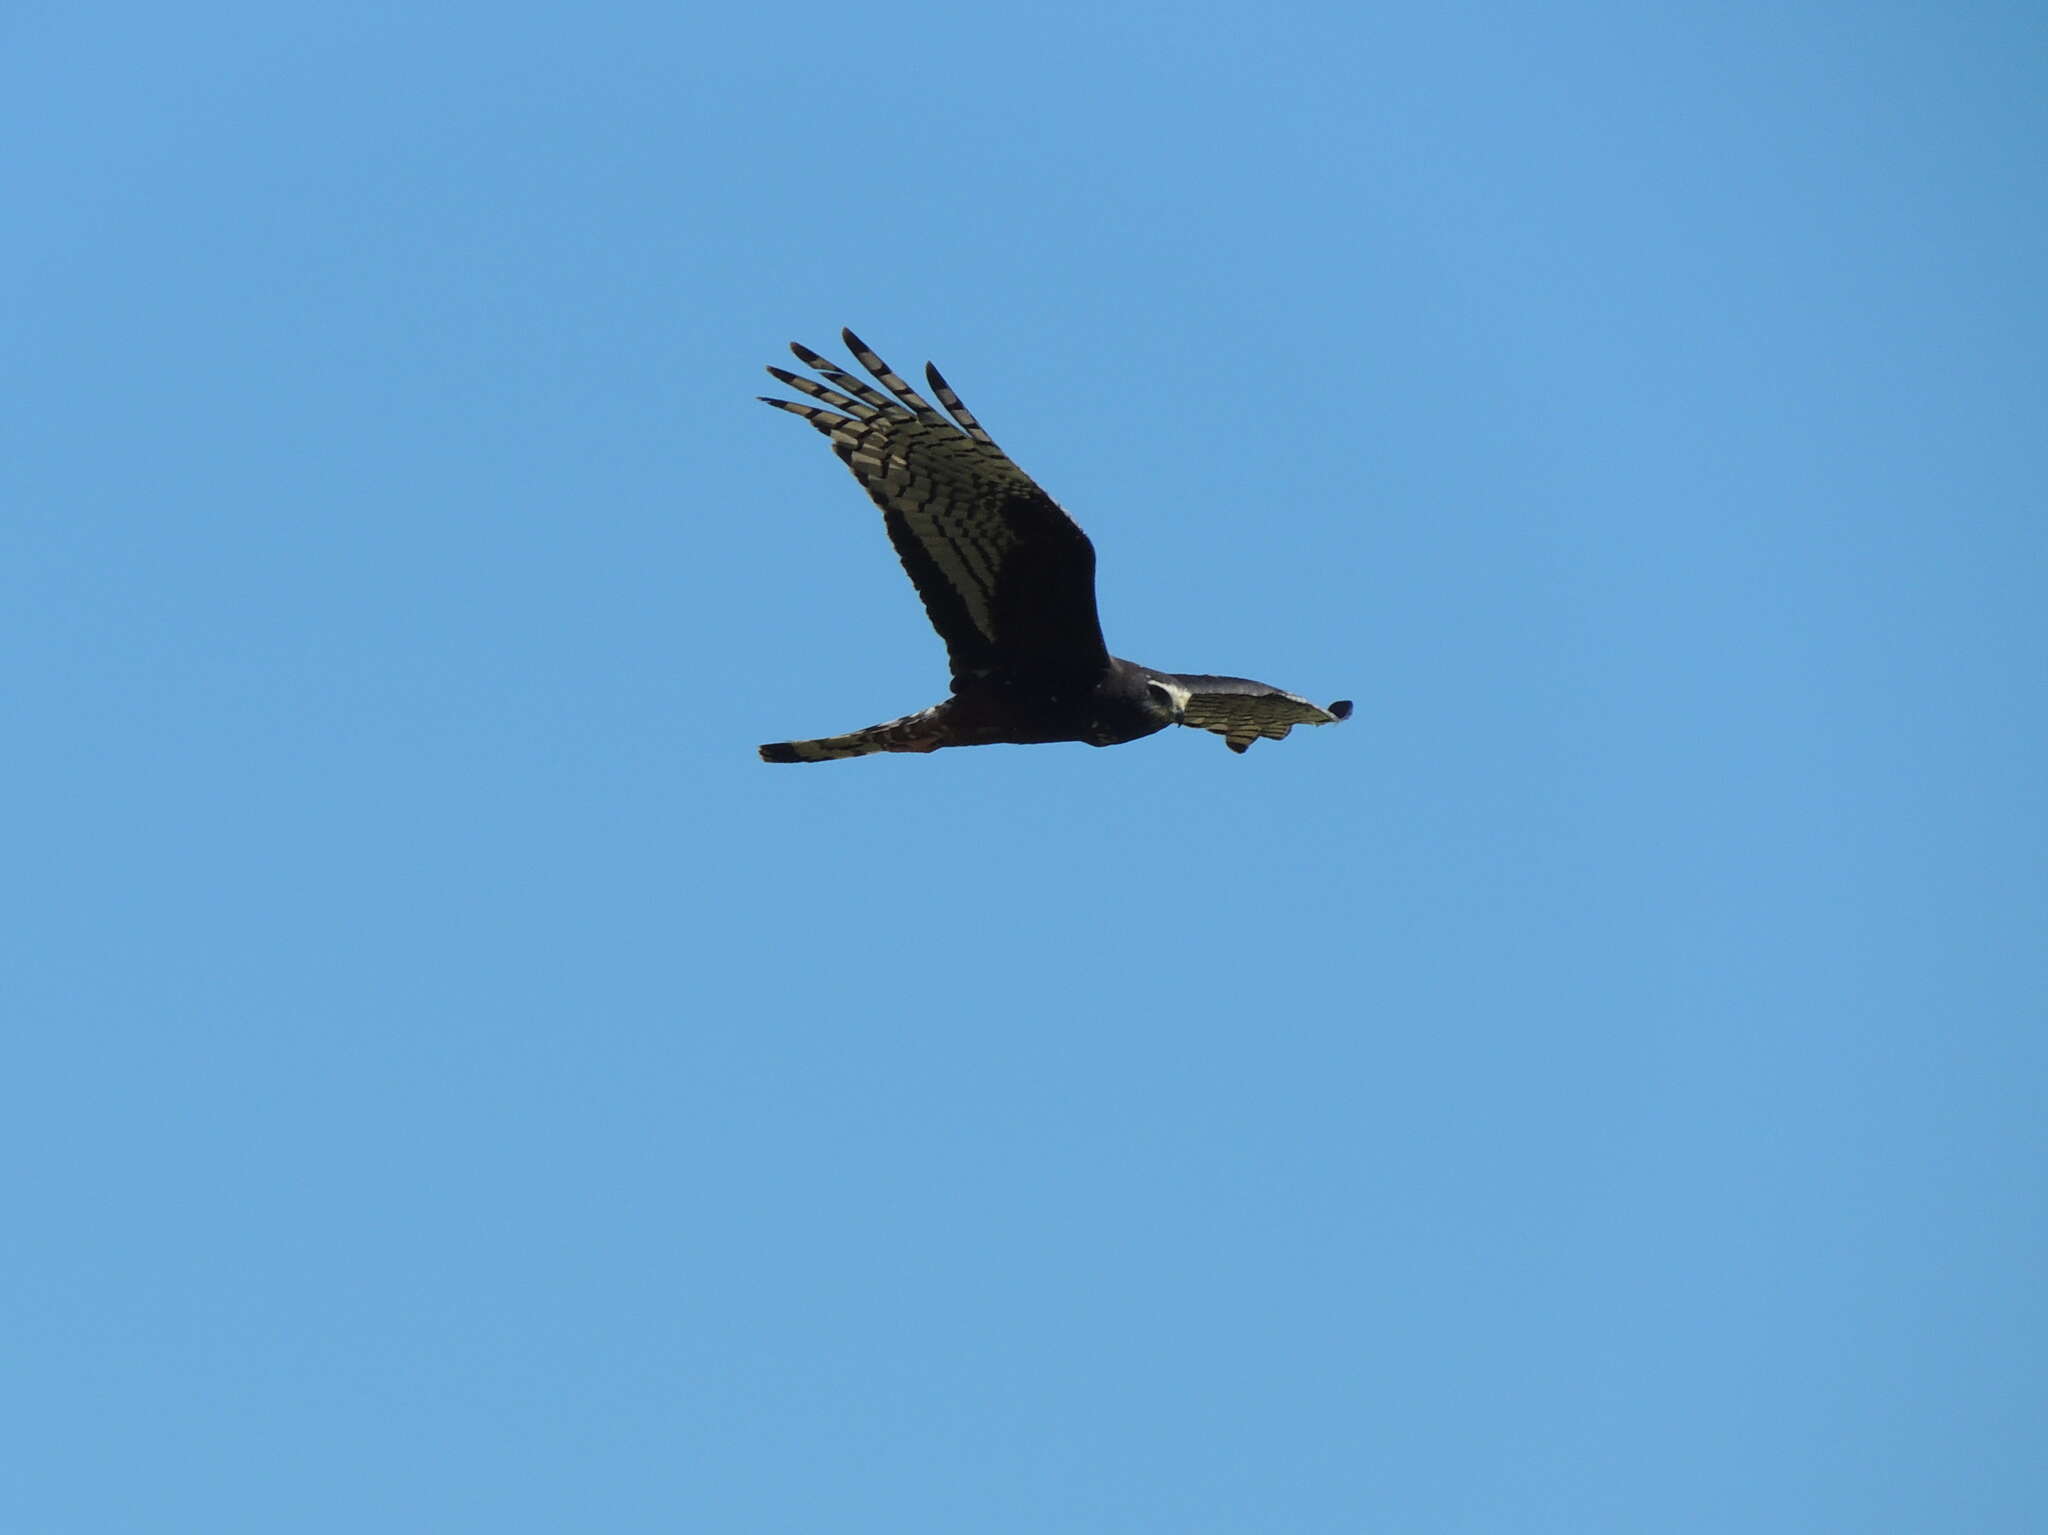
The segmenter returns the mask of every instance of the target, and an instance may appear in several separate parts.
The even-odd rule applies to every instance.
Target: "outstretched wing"
[[[841,333],[856,359],[882,385],[879,390],[799,343],[793,353],[828,383],[770,366],[772,376],[820,405],[763,397],[764,402],[803,417],[826,436],[883,513],[888,535],[948,650],[956,688],[969,679],[1003,675],[1048,680],[1100,673],[1109,664],[1094,600],[1094,548],[1084,533],[1042,489],[1004,454],[935,369],[927,364],[926,377],[947,415],[934,408],[849,330]]]
[[[1299,696],[1250,679],[1216,676],[1175,674],[1169,680],[1187,693],[1180,723],[1221,734],[1232,751],[1243,754],[1258,737],[1283,740],[1295,724],[1326,724],[1349,718],[1353,706],[1349,700],[1334,701],[1326,710]]]

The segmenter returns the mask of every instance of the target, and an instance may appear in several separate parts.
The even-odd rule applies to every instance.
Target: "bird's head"
[[[1144,704],[1147,713],[1164,724],[1181,724],[1190,696],[1190,690],[1175,683],[1156,678],[1148,678],[1145,683]]]

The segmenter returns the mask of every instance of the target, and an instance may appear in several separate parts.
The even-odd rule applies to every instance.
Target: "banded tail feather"
[[[765,744],[758,748],[761,760],[773,763],[813,762],[834,760],[886,752],[928,753],[950,743],[940,705],[901,718],[833,737]]]

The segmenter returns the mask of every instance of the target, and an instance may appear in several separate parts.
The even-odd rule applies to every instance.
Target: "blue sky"
[[[0,249],[0,621],[8,719],[6,1441],[0,1526],[41,1535],[134,1531],[2005,1531],[2041,1529],[2044,1350],[2044,403],[2043,20],[2027,6],[839,7],[21,6],[0,23],[0,99],[15,225]],[[1233,756],[1211,735],[769,768],[755,743],[854,728],[937,700],[944,660],[863,496],[813,433],[752,401],[791,338],[832,347],[849,323],[906,372],[928,358],[1096,540],[1111,647],[1159,668],[1240,673],[1359,706],[1353,721]]]

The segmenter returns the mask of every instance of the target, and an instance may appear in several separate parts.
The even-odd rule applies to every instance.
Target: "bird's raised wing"
[[[842,336],[857,360],[882,386],[880,390],[798,343],[792,352],[827,383],[772,366],[769,373],[819,405],[762,397],[764,402],[803,417],[826,436],[883,513],[887,532],[949,654],[956,688],[969,679],[1008,676],[1044,683],[1098,675],[1109,665],[1095,604],[1093,544],[1058,505],[1003,453],[934,368],[927,364],[926,376],[946,415],[937,410],[848,329]]]
[[[1283,740],[1295,724],[1327,724],[1349,718],[1353,707],[1349,700],[1334,701],[1326,710],[1302,697],[1250,679],[1216,676],[1175,674],[1168,680],[1187,693],[1180,723],[1221,734],[1232,751],[1243,754],[1258,737]]]

